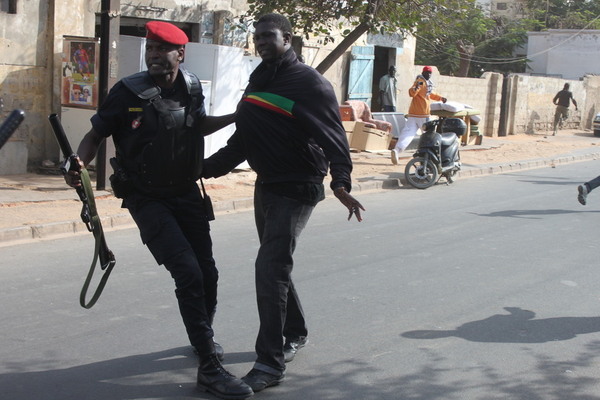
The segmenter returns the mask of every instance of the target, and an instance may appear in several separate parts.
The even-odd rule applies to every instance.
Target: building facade
[[[17,131],[0,151],[0,174],[15,174],[38,171],[42,166],[57,164],[60,158],[58,146],[50,128],[47,118],[51,113],[60,113],[64,98],[63,91],[64,74],[71,72],[65,66],[64,44],[67,39],[75,40],[100,37],[101,0],[0,0],[0,109],[0,121],[4,121],[13,109],[23,109],[26,113],[26,118]],[[248,8],[247,0],[133,0],[128,2],[110,1],[118,6],[104,13],[112,20],[118,19],[119,34],[131,36],[144,36],[144,24],[150,20],[164,20],[176,24],[188,34],[193,42],[239,47],[253,53],[246,26],[237,26],[239,18]],[[412,81],[412,66],[414,62],[414,39],[407,39],[407,45],[399,48],[380,46],[384,59],[378,60],[384,71],[391,63],[397,66],[400,76]],[[347,99],[349,66],[351,62],[350,50],[324,74],[333,85],[340,102]],[[309,65],[316,67],[334,47],[333,43],[325,44],[317,37],[308,39],[300,38],[300,48]],[[109,82],[118,75],[118,59],[115,63],[111,57]],[[360,46],[370,46],[366,35],[355,45]],[[116,39],[110,43],[111,51],[118,49],[118,34]],[[78,143],[72,143],[73,147],[77,148]]]

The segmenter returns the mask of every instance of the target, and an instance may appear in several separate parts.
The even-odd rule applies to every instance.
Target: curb
[[[0,229],[0,247],[16,245],[38,240],[52,239],[89,232],[84,223],[79,220],[68,221]],[[492,165],[466,168],[458,172],[459,178],[466,178],[506,173],[531,169],[541,168],[592,160],[600,158],[600,152],[519,162],[500,165],[496,164]],[[372,180],[353,184],[353,192],[364,192],[397,189],[407,184],[401,172],[401,178],[386,178],[380,179],[376,177]],[[229,212],[236,212],[253,209],[253,198],[243,198],[216,202],[213,203],[214,210],[217,215]],[[135,224],[128,213],[122,213],[101,218],[104,230],[109,231],[119,229],[134,228]],[[333,196],[332,192],[328,187],[325,192],[327,197]]]

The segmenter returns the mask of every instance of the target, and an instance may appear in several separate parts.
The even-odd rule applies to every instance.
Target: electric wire
[[[562,41],[555,45],[549,48],[536,53],[531,54],[525,57],[504,57],[500,58],[476,56],[474,55],[470,58],[471,62],[476,62],[494,65],[510,64],[513,63],[526,61],[549,52],[559,47],[572,40],[596,21],[600,18],[600,14],[591,20],[582,28],[578,30]],[[450,57],[460,60],[462,58],[454,53],[449,52],[427,39],[415,33],[414,36],[422,40],[422,44],[429,46],[429,48],[434,50],[439,53],[442,53]]]

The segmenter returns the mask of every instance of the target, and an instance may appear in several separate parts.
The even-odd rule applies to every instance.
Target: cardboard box
[[[375,151],[383,151],[388,149],[392,138],[391,135],[384,131],[378,129],[366,127],[364,123],[357,122],[353,131],[350,147],[358,150]]]
[[[347,140],[349,145],[351,144],[354,129],[357,122],[355,121],[342,121],[343,126],[346,133]]]

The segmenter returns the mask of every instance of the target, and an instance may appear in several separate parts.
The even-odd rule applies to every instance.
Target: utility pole
[[[119,32],[120,26],[120,0],[101,0],[100,34],[99,98],[98,102],[100,106],[104,101],[110,88],[116,83],[118,67]],[[107,154],[106,139],[98,149],[96,165],[97,180],[96,189],[105,191],[107,171],[108,166],[106,162]]]

